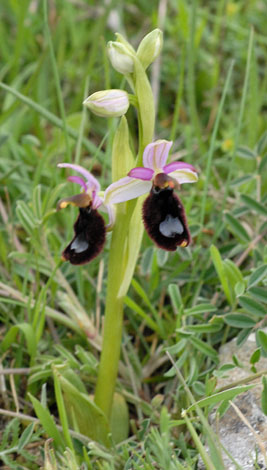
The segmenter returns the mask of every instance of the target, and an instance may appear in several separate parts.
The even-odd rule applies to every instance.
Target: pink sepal
[[[136,178],[142,180],[148,181],[152,179],[154,174],[154,172],[151,168],[137,167],[132,169],[131,169],[129,173],[128,174],[129,177]]]
[[[85,191],[87,191],[87,187],[85,182],[82,177],[76,176],[69,176],[67,179],[68,181],[79,184],[84,190]]]
[[[57,166],[61,168],[69,168],[79,173],[83,176],[84,176],[87,182],[87,188],[94,190],[97,192],[100,191],[100,185],[94,176],[88,171],[81,166],[80,165],[65,163],[61,163],[57,165]]]
[[[164,140],[159,140],[154,142],[147,145],[144,151],[143,156],[143,161],[144,167],[153,169],[154,170],[162,169],[165,164],[167,160],[168,155],[173,142]]]
[[[163,169],[164,173],[168,174],[176,170],[190,169],[192,171],[196,172],[196,170],[193,166],[193,165],[183,162],[179,161],[175,162],[172,162],[164,166]]]

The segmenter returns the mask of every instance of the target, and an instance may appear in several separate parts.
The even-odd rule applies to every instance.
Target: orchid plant
[[[115,134],[112,151],[112,182],[104,192],[100,192],[100,184],[90,172],[78,165],[62,163],[57,166],[71,170],[79,174],[67,177],[69,181],[79,184],[82,190],[79,194],[62,199],[58,202],[58,209],[62,209],[71,204],[79,208],[79,214],[74,226],[74,237],[63,252],[63,259],[75,265],[83,264],[89,262],[99,254],[103,248],[108,231],[112,231],[109,258],[104,329],[100,362],[94,398],[94,405],[104,420],[97,438],[107,445],[110,420],[112,414],[115,386],[117,377],[122,334],[124,298],[131,282],[140,248],[144,227],[153,241],[162,249],[173,251],[179,246],[184,247],[190,243],[191,239],[184,209],[181,201],[175,192],[180,189],[180,184],[197,182],[197,171],[192,165],[179,161],[166,162],[173,142],[165,140],[153,141],[155,117],[153,95],[145,70],[160,53],[162,46],[162,33],[157,28],[144,38],[136,51],[121,35],[117,34],[117,41],[108,43],[108,54],[114,68],[126,78],[133,94],[120,90],[108,90],[97,92],[87,98],[83,104],[98,116],[121,117],[120,123]],[[139,148],[135,158],[130,147],[128,124],[125,115],[131,103],[136,107],[139,127]],[[106,225],[100,210],[106,211],[109,216],[109,221]],[[91,437],[96,438],[92,429]]]

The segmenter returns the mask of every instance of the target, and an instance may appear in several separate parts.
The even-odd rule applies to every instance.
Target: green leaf
[[[139,197],[136,203],[134,202],[135,206],[131,217],[129,222],[128,229],[127,242],[125,252],[125,256],[126,264],[124,268],[123,279],[118,293],[118,297],[123,297],[127,294],[129,287],[131,281],[133,276],[142,241],[144,229],[143,223],[141,215],[142,207],[145,196]],[[133,204],[133,201],[128,201],[126,208],[126,212],[129,208],[129,204]]]
[[[146,276],[150,274],[151,272],[154,254],[154,248],[152,247],[148,247],[144,252],[142,256],[140,265],[141,273],[144,276]]]
[[[258,330],[256,334],[257,336],[257,340],[259,344],[262,348],[265,353],[267,353],[267,334],[262,330]]]
[[[239,303],[245,310],[253,315],[264,318],[266,314],[266,310],[264,306],[255,300],[245,295],[238,297],[238,300]]]
[[[133,300],[130,297],[126,296],[124,300],[124,303],[141,317],[145,320],[148,326],[153,330],[159,333],[159,328],[157,324],[151,319],[149,315],[145,313],[143,309]]]
[[[48,435],[51,439],[52,438],[55,444],[59,449],[63,450],[65,449],[65,445],[64,441],[60,432],[57,428],[55,424],[54,419],[47,408],[43,407],[43,405],[34,397],[29,393],[29,396],[34,408],[35,412],[41,423],[45,431]]]
[[[117,444],[127,439],[129,434],[129,415],[127,403],[122,395],[116,392],[115,393],[113,399],[112,409],[111,414],[110,425],[112,436],[114,443]]]
[[[42,189],[41,185],[38,185],[34,188],[33,193],[33,198],[32,196],[33,202],[33,211],[35,216],[40,223],[42,219],[42,195],[41,193]]]
[[[267,152],[262,158],[258,167],[258,174],[261,175],[265,170],[266,165],[267,167]]]
[[[263,389],[261,399],[262,409],[263,413],[267,416],[267,377],[265,376],[263,376],[262,379]]]
[[[256,386],[254,385],[246,385],[242,386],[238,386],[231,389],[216,393],[210,396],[200,400],[190,406],[186,411],[187,413],[193,410],[198,406],[200,407],[204,407],[217,404],[218,403],[225,400],[231,400],[238,395],[247,391]]]
[[[265,131],[260,138],[256,149],[258,154],[261,155],[262,155],[265,150],[267,146],[267,131]]]
[[[20,323],[20,324],[12,326],[10,329],[7,333],[2,341],[1,346],[2,351],[5,352],[11,345],[11,344],[16,342],[16,337],[18,333],[18,331],[21,331],[24,335],[26,341],[27,351],[31,358],[32,361],[36,355],[37,347],[34,331],[32,327],[29,323]]]
[[[66,410],[69,421],[74,428],[78,427],[80,433],[85,435],[98,442],[99,442],[108,447],[110,444],[108,423],[103,413],[96,405],[90,397],[86,394],[82,393],[73,386],[62,374],[58,372],[58,377],[63,395]]]
[[[266,303],[267,301],[267,295],[266,288],[260,287],[255,286],[248,289],[248,293],[258,300],[258,301]]]
[[[31,423],[26,427],[21,436],[18,443],[18,452],[19,452],[30,442],[36,423],[32,422],[34,423]]]
[[[148,296],[142,287],[138,282],[136,279],[132,279],[132,281],[131,283],[134,289],[138,295],[142,298],[144,302],[151,311],[155,311],[155,310],[150,301]]]
[[[190,332],[203,333],[210,333],[220,331],[223,325],[223,322],[219,322],[221,323],[210,323],[195,325],[186,325],[186,330]]]
[[[142,134],[142,138],[143,148],[138,150],[140,150],[143,152],[145,146],[152,142],[153,139],[155,116],[154,99],[149,81],[146,74],[144,69],[138,58],[134,58],[134,74],[135,90],[138,101],[139,113],[139,118],[141,122]],[[137,163],[137,165],[141,165],[141,158]],[[141,152],[140,155],[142,157]]]
[[[248,281],[248,286],[249,288],[257,284],[263,279],[264,279],[267,274],[267,265],[265,264],[256,269],[251,275]]]
[[[252,178],[252,176],[251,175],[247,175],[245,176],[239,177],[235,179],[231,182],[231,186],[238,186],[243,184],[251,180]]]
[[[38,222],[29,206],[23,201],[18,201],[17,204],[16,209],[16,213],[19,220],[22,226],[29,235],[33,235],[32,234],[34,230],[38,225]]]
[[[217,410],[218,415],[221,417],[224,415],[229,408],[230,406],[229,400],[226,400],[222,402],[219,406]]]
[[[250,328],[255,326],[256,322],[256,321],[245,315],[239,314],[228,314],[223,317],[226,324],[227,324],[233,327],[240,328]]]
[[[243,276],[240,270],[236,265],[234,262],[229,259],[227,259],[223,262],[224,264],[225,270],[228,278],[230,282],[234,285],[238,282],[244,282]]]
[[[225,295],[229,303],[232,304],[233,302],[232,294],[229,287],[228,282],[227,276],[226,275],[224,266],[219,250],[213,244],[210,248],[211,257],[217,273],[221,282]]]
[[[247,147],[243,146],[239,146],[237,149],[237,156],[238,156],[245,159],[254,160],[256,159],[257,155],[255,152]]]
[[[256,349],[253,353],[250,358],[250,363],[253,364],[257,363],[260,359],[261,355],[261,348],[257,348],[259,349]]]
[[[124,115],[120,121],[120,123],[115,133],[112,149],[112,180],[113,182],[125,176],[134,166],[134,158],[130,147],[129,140],[129,135],[127,119]]]
[[[168,260],[169,256],[169,252],[165,250],[161,249],[158,249],[156,253],[157,255],[157,262],[159,267],[163,267],[166,263]]]
[[[68,447],[72,450],[74,451],[74,449],[71,437],[69,431],[69,425],[66,411],[64,403],[63,395],[61,390],[59,378],[60,374],[60,367],[62,370],[62,366],[52,366],[54,380],[54,384],[55,394],[57,406],[58,411],[62,427],[64,438]]]
[[[172,305],[176,314],[178,314],[179,311],[182,306],[183,308],[183,303],[179,288],[177,284],[170,284],[168,287],[168,292],[170,296]]]
[[[236,297],[238,297],[244,294],[246,285],[245,286],[245,282],[237,282],[234,288]]]
[[[213,347],[209,345],[205,342],[196,337],[194,337],[190,336],[188,339],[194,347],[200,351],[205,355],[206,355],[210,357],[215,361],[217,361],[218,357],[218,356],[217,352],[213,349]]]
[[[260,203],[248,196],[244,194],[242,194],[241,197],[242,202],[248,207],[252,210],[263,216],[267,216],[267,211],[265,207]]]
[[[187,340],[184,338],[182,338],[175,344],[171,346],[166,348],[166,349],[171,355],[175,355],[177,354],[184,349],[187,343]]]
[[[207,303],[203,303],[188,309],[185,309],[184,313],[188,316],[191,315],[197,315],[205,313],[215,312],[217,309],[217,307],[211,304]]]
[[[241,223],[234,217],[229,213],[225,213],[225,217],[226,221],[229,226],[232,233],[238,237],[241,241],[246,242],[244,243],[250,242],[250,238],[247,232]]]

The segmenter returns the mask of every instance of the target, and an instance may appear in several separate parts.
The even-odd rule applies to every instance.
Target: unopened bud
[[[114,69],[123,74],[128,74],[133,72],[134,66],[134,61],[131,53],[127,47],[123,44],[119,42],[114,42],[110,41],[107,46],[109,58]]]
[[[141,62],[145,70],[156,58],[157,58],[161,51],[163,42],[163,35],[161,29],[155,29],[144,37],[139,46],[137,52],[137,56]]]
[[[123,115],[127,112],[129,105],[129,101],[127,92],[117,89],[106,90],[97,92],[89,96],[83,103],[86,106],[96,115],[102,117],[118,117]]]

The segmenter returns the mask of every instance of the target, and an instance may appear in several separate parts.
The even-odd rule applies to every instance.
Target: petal
[[[172,162],[164,166],[163,169],[164,173],[168,174],[176,170],[190,169],[191,170],[195,172],[196,172],[196,170],[193,166],[193,165],[183,162],[179,161],[175,161],[177,162]]]
[[[168,174],[168,175],[176,180],[179,184],[188,183],[193,183],[197,181],[198,180],[198,176],[196,172],[186,168],[184,169],[182,171],[182,169],[174,171]]]
[[[131,169],[129,173],[128,174],[130,177],[148,181],[153,179],[154,172],[151,168],[137,167],[132,169]]]
[[[80,193],[80,194],[69,197],[64,198],[59,201],[57,205],[57,210],[65,209],[68,205],[72,205],[80,208],[84,208],[89,206],[91,202],[91,200],[90,196],[86,193]]]
[[[159,140],[147,145],[144,151],[143,156],[143,161],[144,167],[150,168],[154,170],[162,169],[165,164],[171,147],[173,142],[164,140]]]
[[[76,176],[69,176],[67,179],[68,181],[73,182],[79,184],[86,192],[87,188],[85,181],[81,177],[77,176]]]
[[[113,204],[102,204],[101,208],[101,212],[102,211],[108,214],[109,220],[108,224],[106,225],[106,229],[110,231],[113,227],[115,223],[116,217],[116,206]]]
[[[61,168],[70,168],[84,176],[87,181],[88,187],[97,191],[97,193],[100,189],[100,186],[98,182],[94,176],[87,170],[82,167],[82,166],[74,164],[65,163],[61,163],[57,165],[57,166]]]
[[[105,204],[122,202],[130,200],[140,196],[150,191],[152,185],[152,181],[143,181],[127,176],[112,184],[105,190],[104,200]]]
[[[95,191],[93,191],[92,196],[92,206],[94,209],[98,209],[103,203],[103,200],[97,195]]]

